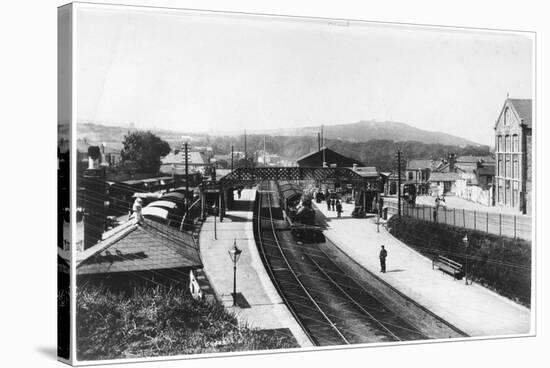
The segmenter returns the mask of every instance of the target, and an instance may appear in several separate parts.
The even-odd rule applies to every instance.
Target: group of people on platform
[[[337,217],[340,218],[343,211],[342,206],[342,205],[339,199],[330,198],[326,198],[327,210],[330,211],[336,211],[337,213]]]

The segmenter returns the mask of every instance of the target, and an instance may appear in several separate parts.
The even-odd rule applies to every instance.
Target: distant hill
[[[353,158],[370,166],[376,166],[384,170],[391,170],[397,148],[401,149],[404,159],[439,159],[449,154],[482,156],[491,155],[490,147],[477,144],[461,138],[442,133],[423,131],[401,123],[358,122],[360,123],[332,126],[325,126],[325,145],[345,156]],[[265,147],[268,152],[278,154],[283,158],[291,161],[318,149],[317,134],[319,127],[306,127],[304,128],[271,130],[262,132],[248,131],[247,138],[248,152],[255,152]],[[161,130],[152,128],[151,131],[169,143],[172,148],[180,148],[184,140],[188,140],[191,146],[212,146],[214,154],[228,154],[233,144],[237,152],[243,150],[244,142],[242,131],[208,133],[189,133]],[[123,138],[132,128],[126,127],[108,126],[90,123],[79,123],[78,128],[79,146],[98,145],[105,141],[108,150],[121,150]]]
[[[425,143],[435,143],[447,145],[465,146],[469,145],[476,146],[480,146],[480,144],[463,138],[442,132],[422,130],[411,126],[405,123],[388,121],[381,122],[371,121],[360,121],[358,122],[349,124],[329,125],[324,126],[324,137],[327,139],[336,139],[354,142],[363,142],[376,139],[385,140],[390,140],[398,142],[405,141],[417,141]],[[316,136],[320,130],[320,126],[311,126],[289,129],[279,129],[259,131],[252,131],[249,133],[291,136]]]
[[[369,121],[360,121],[352,124],[329,125],[324,126],[324,139],[334,139],[352,142],[364,142],[372,140],[389,140],[397,142],[410,141],[418,141],[424,143],[431,143],[458,146],[481,146],[481,144],[456,136],[442,132],[422,130],[411,126],[405,123],[387,121],[383,122]],[[122,127],[101,125],[90,123],[82,123],[78,124],[79,132],[79,137],[85,137],[90,141],[98,143],[103,142],[116,144],[121,142],[123,137],[130,129]],[[207,135],[214,136],[234,136],[243,134],[243,130],[234,130],[203,133],[179,132],[154,128],[149,129],[172,145],[182,141],[183,134],[200,140]],[[256,130],[246,130],[250,134],[262,134],[274,136],[315,137],[320,130],[320,125],[306,127]]]

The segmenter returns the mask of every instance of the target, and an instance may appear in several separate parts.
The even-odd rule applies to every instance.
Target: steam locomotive
[[[281,208],[283,208],[287,216],[288,221],[290,224],[293,237],[298,241],[310,243],[316,243],[325,242],[325,238],[321,230],[316,224],[316,220],[315,211],[312,207],[312,196],[308,194],[304,194],[302,189],[298,185],[287,182],[279,182],[279,197],[281,201]]]

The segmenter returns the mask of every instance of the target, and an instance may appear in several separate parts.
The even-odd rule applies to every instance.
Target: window
[[[511,205],[511,191],[510,180],[506,180],[505,185],[506,185],[505,190],[505,201],[506,205]]]
[[[510,137],[511,136],[507,135],[505,137],[505,146],[504,150],[507,152],[510,152],[511,150],[511,146]]]
[[[514,134],[512,140],[512,149],[514,152],[518,152],[520,151],[519,144],[519,136],[516,134]]]
[[[519,187],[518,182],[514,182],[513,185],[513,191],[512,202],[513,200],[512,206],[516,206],[516,208],[519,204]]]
[[[414,178],[414,174],[412,171],[408,173],[408,180],[413,180]]]
[[[520,178],[519,167],[519,155],[515,154],[517,155],[513,155],[513,165],[512,170],[513,168],[513,173],[512,177],[516,179],[518,179]]]
[[[509,154],[506,154],[505,157],[505,177],[512,177],[511,166],[511,158]]]
[[[499,179],[498,182],[498,202],[502,204],[504,203],[504,181],[503,179]]]
[[[499,135],[498,138],[497,147],[497,151],[499,151],[499,152],[503,150],[503,139],[502,135]]]
[[[499,154],[498,157],[498,161],[497,176],[504,176],[504,170],[503,163],[502,154]]]

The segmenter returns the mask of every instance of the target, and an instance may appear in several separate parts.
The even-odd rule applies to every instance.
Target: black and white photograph
[[[474,28],[139,6],[72,3],[58,7],[58,297],[58,357],[73,364],[134,362],[149,358],[185,359],[246,353],[309,352],[325,350],[535,336],[536,162],[536,37],[534,31]]]

